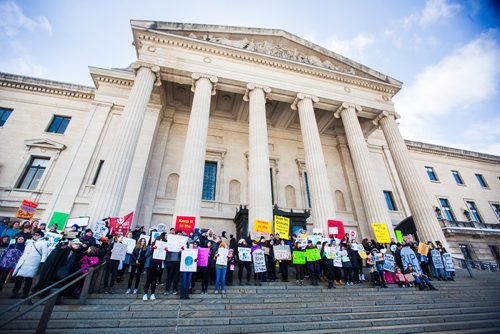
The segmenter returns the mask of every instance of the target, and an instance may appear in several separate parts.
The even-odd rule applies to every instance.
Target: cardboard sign
[[[453,272],[455,271],[451,255],[447,253],[443,253],[445,254],[442,254],[442,257],[444,264],[445,271]]]
[[[180,268],[180,272],[196,272],[197,270],[197,264],[196,260],[198,256],[198,249],[189,249],[189,248],[182,251],[181,254]]]
[[[276,260],[290,260],[291,256],[291,254],[290,247],[286,245],[276,245],[278,246],[274,246],[274,256]]]
[[[353,230],[350,230],[349,233],[349,237],[351,240],[356,239],[357,235],[357,232]]]
[[[180,251],[182,247],[186,247],[188,239],[188,238],[189,237],[180,235],[168,234],[167,237],[167,247],[169,252],[178,252]]]
[[[433,249],[434,250],[431,250],[432,261],[435,268],[438,269],[444,269],[444,265],[443,261],[441,257],[441,253],[437,250]]]
[[[335,227],[337,228],[337,233],[333,233],[334,234],[329,236],[331,237],[336,237],[340,236],[341,239],[345,234],[345,231],[343,222],[342,221],[334,220],[328,220],[328,227],[329,229]],[[331,234],[333,234],[332,233],[328,232]]]
[[[358,250],[358,252],[359,256],[363,259],[367,259],[368,256],[367,255],[365,251],[366,250]]]
[[[154,259],[161,260],[165,260],[166,258],[167,250],[166,252],[165,248],[168,248],[168,243],[163,241],[159,241],[159,240],[155,242],[156,249],[154,249],[152,258]]]
[[[121,261],[125,260],[125,259],[127,252],[127,246],[126,244],[118,243],[118,242],[113,244],[112,252],[110,258],[112,260],[117,260]]]
[[[403,243],[403,236],[401,231],[399,230],[395,230],[396,239],[399,243]]]
[[[308,242],[307,238],[297,238],[295,241],[300,243],[300,247],[303,249],[305,249],[307,246],[307,240]]]
[[[17,212],[16,213],[16,218],[26,219],[31,220],[36,212],[36,210],[39,204],[37,202],[33,202],[28,200],[23,200]]]
[[[251,239],[254,240],[260,240],[262,236],[265,240],[269,240],[270,238],[270,233],[266,232],[257,232],[253,231],[252,233],[251,231]]]
[[[389,232],[386,225],[382,223],[373,223],[372,226],[377,242],[384,244],[385,243],[389,243],[391,242]]]
[[[326,247],[324,248],[325,256],[328,259],[336,259],[336,252],[334,247]]]
[[[175,229],[178,231],[182,231],[188,234],[194,231],[195,225],[195,217],[185,216],[177,216],[176,219]]]
[[[275,215],[274,218],[274,224],[275,234],[279,234],[281,238],[285,239],[289,239],[290,221],[290,219],[282,216]]]
[[[321,256],[319,250],[316,248],[312,248],[314,249],[306,249],[306,254],[307,262],[317,261],[321,259]]]
[[[397,249],[397,246],[394,244],[390,246],[390,249],[392,253],[395,253]]]
[[[328,230],[329,235],[332,236],[336,235],[340,232],[338,232],[338,227],[329,227]]]
[[[132,254],[133,251],[136,245],[136,241],[135,240],[130,238],[124,237],[122,241],[123,243],[123,244],[127,245],[127,254]]]
[[[223,247],[219,247],[217,254],[218,255],[217,257],[216,264],[219,265],[227,266],[228,258],[227,259],[228,253],[228,249],[227,249]]]
[[[85,227],[88,226],[90,218],[89,216],[84,216],[80,217],[74,217],[68,218],[67,222],[66,223],[66,227],[70,227],[76,224],[77,225],[81,227]]]
[[[57,231],[61,231],[65,228],[69,215],[68,213],[59,212],[55,211],[54,213],[53,211],[52,217],[47,227],[48,228],[49,228],[53,225],[57,225],[56,226]]]
[[[93,237],[97,240],[98,240],[102,237],[106,237],[109,231],[110,230],[106,227],[106,223],[103,221],[98,221],[95,225],[92,231],[93,231]]]
[[[315,246],[319,243],[317,242],[321,243],[321,238],[323,238],[319,235],[311,235],[310,237],[309,235],[309,240],[313,241],[312,242],[313,246]]]
[[[63,234],[57,234],[52,232],[49,232],[45,233],[45,235],[46,239],[47,237],[48,243],[47,245],[48,249],[49,254],[56,246],[63,237]],[[14,240],[16,239],[11,239]]]
[[[255,232],[259,232],[272,233],[271,226],[271,222],[266,221],[262,220],[255,220],[254,225],[254,230]]]
[[[143,234],[142,233],[139,237],[138,241],[142,240],[140,239],[145,239],[146,245],[148,245],[150,240],[150,236]]]
[[[252,257],[253,257],[254,271],[256,273],[266,272],[268,270],[267,269],[264,252],[258,249],[253,252]]]
[[[384,257],[384,265],[383,269],[387,271],[394,272],[395,272],[395,260],[394,256],[387,254],[385,254]]]
[[[238,247],[238,257],[240,261],[245,262],[251,262],[251,249],[246,247]]]
[[[408,264],[411,264],[414,269],[419,273],[422,274],[422,273],[418,259],[414,251],[409,247],[403,247],[401,250],[401,256],[403,264],[403,270],[407,269]]]
[[[208,263],[210,250],[209,248],[198,248],[198,266],[201,267],[208,267]]]
[[[306,252],[302,251],[295,251],[294,249],[293,254],[293,264],[305,264],[306,262]]]
[[[132,225],[134,213],[133,211],[123,217],[114,218],[110,218],[109,222],[110,230],[110,234],[112,235],[116,235],[121,232],[124,236],[129,231]]]
[[[430,248],[430,246],[424,243],[420,242],[418,246],[418,253],[424,256],[427,256]]]
[[[341,269],[342,265],[342,257],[339,250],[337,248],[336,250],[336,256],[334,260],[333,259],[334,264],[334,267],[340,267]]]

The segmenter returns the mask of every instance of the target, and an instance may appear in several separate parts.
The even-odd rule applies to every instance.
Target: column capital
[[[248,83],[246,87],[246,90],[244,95],[243,98],[244,101],[247,102],[249,101],[249,92],[256,89],[260,89],[264,92],[266,101],[269,97],[269,95],[271,91],[271,88],[266,86],[256,84],[252,83]]]
[[[205,74],[195,72],[191,74],[192,82],[191,91],[193,92],[195,91],[196,83],[199,79],[204,78],[209,80],[212,85],[212,93],[210,94],[215,95],[216,93],[216,85],[218,81],[218,79],[216,76]]]
[[[353,103],[343,102],[334,113],[334,117],[336,118],[340,118],[341,116],[342,111],[350,109],[354,109],[355,112],[359,112],[362,111],[362,107],[359,105]]]
[[[308,99],[311,100],[312,103],[317,103],[319,102],[319,98],[316,96],[302,93],[298,93],[297,96],[291,106],[292,111],[293,110],[297,110],[297,106],[300,101]]]
[[[155,75],[156,79],[154,85],[157,86],[161,86],[161,84],[160,71],[161,71],[159,66],[147,63],[139,62],[135,62],[131,64],[131,66],[136,76],[138,71],[138,70],[143,67],[149,69]]]
[[[375,125],[379,125],[380,120],[384,118],[384,117],[393,116],[395,120],[400,118],[400,116],[397,112],[391,111],[384,111],[386,110],[382,111],[376,116],[376,118],[372,120],[372,123]]]

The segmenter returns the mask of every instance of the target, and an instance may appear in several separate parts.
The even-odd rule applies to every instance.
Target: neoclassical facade
[[[391,98],[403,87],[401,82],[284,31],[275,30],[144,21],[131,21],[137,60],[127,69],[89,68],[95,87],[87,87],[0,73],[1,158],[0,165],[0,215],[13,217],[23,199],[40,203],[36,216],[47,222],[54,211],[69,213],[71,217],[90,216],[90,222],[135,211],[134,222],[150,226],[162,223],[173,225],[179,216],[195,217],[196,226],[235,233],[235,216],[242,207],[249,211],[247,231],[252,231],[255,220],[273,221],[273,207],[281,210],[310,213],[306,228],[320,228],[326,234],[328,220],[339,220],[362,237],[374,238],[371,223],[384,223],[394,237],[394,228],[410,219],[420,240],[444,240],[458,257],[464,242],[477,239],[477,258],[492,259],[500,244],[496,228],[500,209],[500,157],[407,141],[402,138],[396,121],[399,117]],[[457,173],[463,184],[455,186]]]

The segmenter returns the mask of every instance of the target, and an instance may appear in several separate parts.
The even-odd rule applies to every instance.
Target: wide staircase
[[[91,294],[86,305],[78,305],[77,300],[64,299],[62,305],[56,305],[49,323],[47,333],[114,333],[119,332],[142,333],[254,333],[277,332],[302,333],[416,333],[424,332],[477,333],[500,333],[500,281],[497,273],[474,279],[459,276],[455,282],[433,282],[438,291],[420,291],[415,288],[400,288],[393,285],[386,289],[372,288],[367,284],[327,289],[324,282],[322,286],[297,286],[294,282],[284,283],[264,283],[260,286],[231,286],[226,288],[226,294],[192,294],[190,300],[180,300],[178,296],[164,296],[162,286],[158,287],[157,301],[145,301],[139,296],[125,294],[126,287],[122,284],[115,286],[115,294]],[[38,308],[0,329],[0,332],[17,333],[34,333],[43,309]],[[0,298],[0,308],[4,308],[15,301],[7,299],[5,291]],[[21,306],[20,313],[28,306]]]

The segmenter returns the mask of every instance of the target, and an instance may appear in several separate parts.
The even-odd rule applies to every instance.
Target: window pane
[[[38,169],[36,172],[35,176],[32,182],[29,187],[29,189],[36,189],[38,186],[39,182],[41,179],[43,175],[44,171],[44,169]]]
[[[396,208],[394,200],[392,194],[392,192],[388,191],[384,191],[384,194],[388,208],[391,211],[396,211]]]
[[[480,174],[475,174],[477,179],[479,183],[482,188],[487,188],[488,186],[485,180],[484,181],[484,177]]]
[[[63,118],[60,126],[58,130],[58,133],[64,133],[69,123],[70,119],[68,118]]]
[[[500,204],[493,203],[492,206],[493,209],[495,213],[497,218],[500,218]]]
[[[204,177],[203,183],[202,200],[215,200],[215,190],[216,182],[217,166],[217,162],[205,162]]]
[[[34,168],[29,168],[21,182],[18,188],[25,189],[30,189],[30,185],[36,173],[36,169]]]
[[[34,158],[32,163],[31,166],[34,167],[47,167],[49,159]]]
[[[434,171],[433,167],[425,167],[427,171],[428,176],[431,181],[437,181],[437,178]]]
[[[304,176],[306,188],[306,193],[307,197],[308,207],[311,208],[311,201],[309,187],[308,181],[308,177],[307,172],[304,172]]]
[[[54,133],[58,133],[63,134],[65,131],[71,119],[71,117],[59,116],[54,116],[54,117],[51,123],[47,132]]]
[[[55,133],[59,132],[58,131],[58,129],[62,121],[63,120],[59,117],[54,117],[54,118],[49,128],[48,132]]]
[[[455,221],[455,218],[452,211],[448,201],[447,199],[439,199],[440,203],[447,220],[451,221]]]
[[[452,171],[452,174],[457,184],[461,185],[464,184],[463,181],[460,176],[458,171]]]
[[[467,205],[472,216],[474,221],[481,223],[483,223],[481,216],[480,216],[478,211],[474,202],[470,201],[467,201]]]
[[[39,183],[42,178],[47,165],[50,159],[46,158],[39,158],[33,157],[22,178],[18,183],[18,188],[25,189],[36,189]]]
[[[11,109],[0,108],[0,127],[2,127],[5,123],[9,117],[12,111]]]

